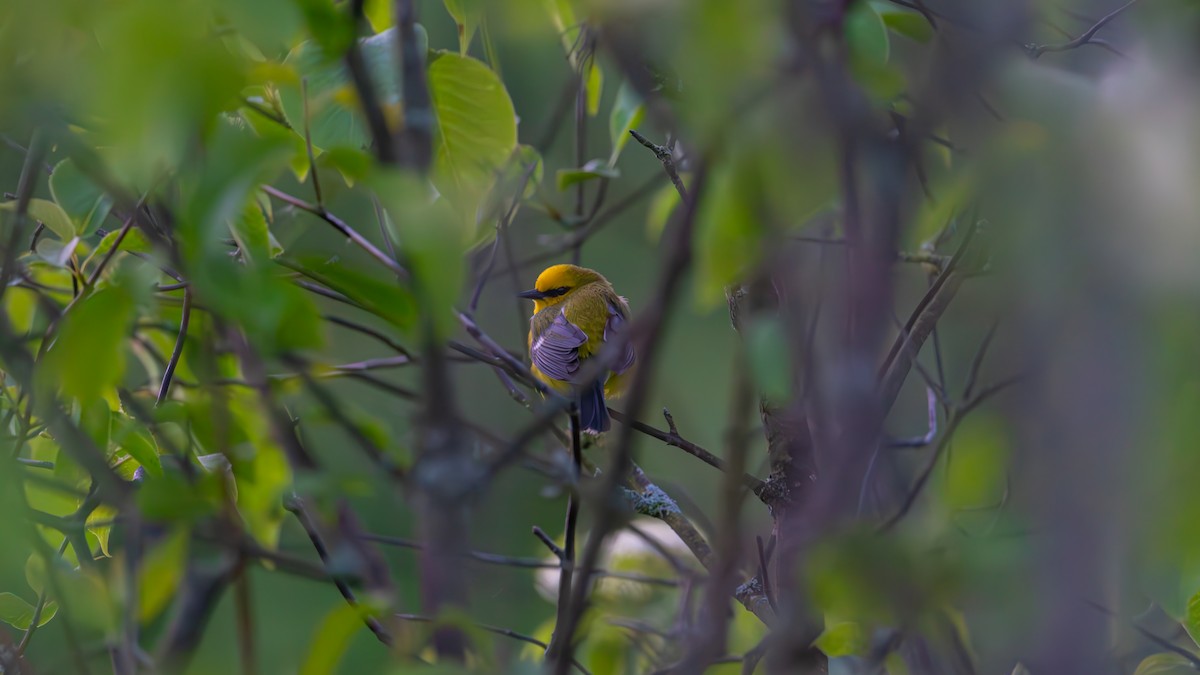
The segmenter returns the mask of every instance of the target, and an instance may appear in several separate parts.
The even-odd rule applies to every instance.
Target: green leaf
[[[1188,599],[1186,607],[1186,613],[1183,622],[1184,626],[1195,643],[1200,644],[1200,592],[1197,592]]]
[[[867,651],[868,642],[859,623],[846,621],[832,622],[827,622],[822,633],[814,643],[823,653],[832,658],[850,656],[862,654]]]
[[[200,297],[222,316],[240,326],[254,345],[268,355],[319,348],[324,342],[324,328],[315,304],[310,296],[278,275],[275,268],[240,265],[231,260],[211,262],[195,272],[192,280]]]
[[[41,594],[46,587],[47,577],[47,572],[45,559],[39,553],[33,553],[26,559],[25,570],[25,578],[31,589],[37,594]]]
[[[885,23],[877,10],[869,2],[854,2],[844,18],[844,31],[852,63],[863,62],[874,64],[885,64],[889,60],[890,44]]]
[[[564,190],[573,185],[599,178],[617,178],[620,174],[619,170],[599,159],[588,160],[584,166],[576,169],[560,169],[556,174],[556,181],[559,191]]]
[[[614,167],[622,150],[630,138],[629,131],[637,127],[643,119],[645,114],[644,104],[639,96],[628,83],[623,83],[618,89],[609,120],[609,129],[612,149],[608,164]]]
[[[83,92],[87,107],[74,113],[90,128],[85,143],[100,148],[115,180],[132,188],[147,190],[155,180],[175,171],[201,139],[197,135],[212,128],[219,115],[237,100],[247,80],[248,57],[232,52],[224,40],[215,39],[211,2],[151,2],[139,0],[110,7],[102,17],[86,20],[93,48],[69,62],[75,65],[69,82],[86,82]]]
[[[492,70],[477,60],[451,53],[439,52],[429,65],[428,73],[430,93],[437,121],[436,140],[436,155],[433,177],[435,186],[464,221],[473,228],[477,225],[477,210],[483,198],[494,182],[496,174],[506,163],[517,144],[516,117],[512,102],[503,84]]]
[[[138,617],[144,623],[153,620],[166,608],[172,598],[178,593],[186,565],[186,557],[189,540],[189,534],[187,528],[176,528],[161,542],[147,553],[139,574]]]
[[[716,173],[700,207],[697,234],[698,273],[696,277],[696,298],[703,307],[712,307],[724,299],[724,290],[727,285],[737,280],[758,261],[762,254],[760,240],[763,230],[755,203],[758,185],[753,165],[746,161],[735,161]]]
[[[74,237],[66,241],[49,238],[42,238],[38,240],[35,251],[38,257],[54,267],[67,269],[73,257],[81,242],[80,237]]]
[[[375,33],[380,33],[394,26],[393,12],[394,0],[366,0],[364,7],[364,13]]]
[[[589,116],[596,116],[599,112],[600,105],[603,91],[603,71],[593,57],[588,65],[586,108]]]
[[[454,325],[453,307],[459,300],[465,277],[464,252],[470,239],[464,232],[465,224],[444,200],[429,201],[427,185],[411,174],[380,168],[368,181],[385,208],[389,222],[395,226],[414,277],[413,287],[415,298],[400,306],[406,314],[419,305],[423,316],[431,318],[438,334],[447,335]]]
[[[571,55],[571,65],[575,66],[573,48],[578,37],[579,26],[569,0],[542,0],[542,4],[552,24],[560,38],[561,43],[565,52]]]
[[[0,596],[0,620],[11,625],[18,630],[27,630],[32,623],[35,607],[18,596],[4,591]],[[37,622],[39,627],[50,621],[56,613],[57,607],[55,603],[47,602]]]
[[[924,16],[917,12],[886,1],[875,0],[870,4],[878,12],[887,28],[897,34],[923,44],[932,39],[934,30]]]
[[[260,265],[280,254],[283,250],[272,245],[272,239],[264,212],[260,208],[256,199],[250,198],[239,214],[230,220],[230,230],[242,253],[249,262]]]
[[[325,264],[319,259],[307,258],[301,261],[305,270],[324,285],[348,297],[368,311],[388,321],[402,330],[408,330],[414,327],[418,314],[416,304],[410,293],[393,280],[381,280],[364,271],[336,261],[331,264]]]
[[[59,571],[58,578],[62,588],[62,597],[70,599],[71,618],[73,623],[77,621],[79,625],[111,636],[119,620],[117,608],[105,578],[95,566]]]
[[[83,174],[71,159],[67,159],[58,163],[49,179],[49,187],[54,200],[70,218],[75,225],[75,231],[82,235],[89,235],[105,220],[113,204],[112,198]]]
[[[160,521],[175,521],[184,522],[201,518],[217,511],[223,499],[219,482],[213,475],[205,473],[193,484],[184,479],[177,471],[165,470],[161,477],[148,477],[137,492],[138,507],[147,518]]]
[[[1158,653],[1147,657],[1140,663],[1133,675],[1183,675],[1192,674],[1196,672],[1188,660],[1181,655],[1174,653]]]
[[[295,77],[279,82],[279,98],[286,119],[301,137],[305,128],[303,82],[307,82],[310,137],[315,148],[322,149],[340,146],[355,148],[365,147],[370,136],[361,113],[359,100],[344,64],[344,50],[331,51],[314,42],[304,42],[294,48],[286,57],[284,64],[295,73]],[[392,28],[360,41],[362,54],[375,91],[393,128],[400,124],[400,78],[396,61],[396,30]],[[427,41],[424,29],[417,25],[417,41]],[[419,44],[419,53],[426,53]]]
[[[1004,424],[994,417],[981,414],[967,418],[955,435],[954,455],[942,475],[944,483],[943,502],[952,509],[970,509],[995,503],[1004,494],[1009,452],[1008,436]]]
[[[339,172],[348,187],[352,187],[356,183],[364,179],[370,170],[372,159],[367,152],[353,148],[341,146],[328,149],[321,154],[318,159],[320,164],[334,168]]]
[[[162,476],[162,467],[156,443],[146,428],[134,419],[121,415],[114,415],[114,421],[117,428],[112,441],[141,466],[145,468],[149,476]]]
[[[786,332],[780,320],[774,316],[751,321],[746,328],[746,350],[751,373],[764,398],[777,405],[790,400],[792,385],[791,353]]]
[[[69,241],[77,235],[76,227],[66,212],[57,204],[51,201],[34,198],[29,201],[27,212],[28,217],[40,222],[49,230],[55,234],[64,242]],[[15,211],[17,204],[16,200],[0,204],[0,209]]]
[[[140,228],[132,227],[120,241],[119,251],[123,251],[146,254],[152,252],[153,247]],[[98,245],[84,266],[88,267],[88,262],[95,261],[98,265],[99,261],[104,259],[115,245],[120,234],[120,230],[116,230],[107,233]]]
[[[40,364],[40,381],[44,386],[59,387],[64,395],[85,401],[100,398],[105,391],[119,384],[125,370],[126,348],[125,343],[134,314],[135,305],[133,296],[120,287],[109,287],[86,297],[63,318],[58,338]]]
[[[328,675],[335,672],[338,664],[354,636],[363,626],[363,618],[370,612],[361,606],[351,606],[339,602],[324,618],[309,642],[308,652],[300,668],[300,675]]]
[[[302,12],[308,31],[325,51],[332,54],[345,54],[354,38],[356,29],[348,12],[340,10],[332,0],[295,0]]]
[[[480,24],[484,10],[483,0],[444,0],[445,8],[457,24],[460,54],[466,55],[474,35]]]
[[[671,215],[680,202],[679,193],[673,184],[668,183],[658,190],[652,198],[647,211],[646,226],[647,237],[652,241],[658,241]]]
[[[109,541],[112,529],[112,521],[120,512],[115,508],[106,504],[101,504],[93,510],[86,520],[85,526],[87,531],[94,536],[99,547],[101,556],[110,557],[109,546]]]

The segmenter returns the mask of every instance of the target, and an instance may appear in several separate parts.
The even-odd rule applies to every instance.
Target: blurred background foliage
[[[462,665],[436,658],[420,555],[419,500],[394,481],[423,455],[428,345],[471,341],[458,318],[485,277],[474,321],[514,355],[524,351],[528,307],[513,297],[546,264],[576,260],[605,274],[638,312],[651,302],[673,232],[688,215],[656,155],[629,138],[631,129],[666,147],[697,200],[692,265],[666,315],[646,409],[669,408],[683,438],[717,452],[728,447],[729,411],[740,361],[766,401],[822,407],[876,371],[887,346],[966,237],[979,237],[960,262],[969,273],[891,409],[864,476],[829,471],[841,458],[819,454],[819,476],[842,476],[833,489],[853,504],[782,574],[805,588],[830,673],[1015,672],[1189,673],[1200,664],[1200,421],[1200,182],[1200,8],[1184,0],[987,2],[631,0],[400,1],[268,0],[42,0],[0,8],[0,222],[4,241],[0,497],[0,671],[21,672],[540,672],[544,651],[503,631],[549,643],[555,626],[556,560],[529,531],[536,525],[562,544],[564,452],[552,435],[530,446],[527,460],[471,494],[460,540],[469,549],[523,560],[514,565],[467,559],[453,583],[466,601],[434,622],[463,631],[470,648]],[[602,578],[579,633],[578,661],[595,674],[656,672],[683,657],[700,584]],[[443,352],[466,451],[481,463],[530,422],[486,362]],[[867,238],[890,252],[880,353],[849,363],[841,357],[857,269],[845,259],[847,205],[856,198]],[[633,457],[711,542],[719,530],[721,472],[653,438],[637,436]],[[644,515],[610,539],[601,566],[610,572],[693,581],[701,567],[671,528]],[[791,314],[752,317],[738,336],[726,311],[726,291],[769,269]],[[427,174],[388,165],[379,134],[427,129],[433,147]],[[734,673],[769,631],[733,602],[725,659],[705,672]],[[771,511],[750,496],[738,529],[746,552],[778,530]],[[755,413],[744,466],[763,480],[773,470]],[[295,512],[303,501],[334,543],[323,563]],[[1020,375],[1017,387],[963,414],[971,393]],[[324,578],[326,572],[361,580],[357,610]],[[225,587],[206,622],[189,602],[209,584]],[[389,649],[364,627],[363,616],[381,616],[395,639]],[[365,553],[356,532],[409,541]],[[740,583],[759,569],[753,553],[740,557]],[[407,45],[396,7],[416,15]],[[428,106],[412,97],[414,76],[427,84]],[[417,71],[401,68],[405,49],[419,56]]]

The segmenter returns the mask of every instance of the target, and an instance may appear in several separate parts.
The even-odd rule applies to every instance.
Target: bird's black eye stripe
[[[571,289],[568,287],[564,286],[560,287],[546,291],[544,294],[547,297],[557,297],[563,295]]]

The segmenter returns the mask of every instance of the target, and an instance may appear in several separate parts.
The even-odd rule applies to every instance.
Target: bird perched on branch
[[[540,274],[534,288],[518,295],[535,301],[528,342],[534,376],[560,393],[574,396],[578,404],[581,430],[593,433],[608,431],[611,423],[605,400],[620,395],[625,378],[636,360],[634,348],[626,332],[629,325],[629,308],[626,300],[617,294],[607,279],[593,270],[572,265],[563,264],[549,267]]]

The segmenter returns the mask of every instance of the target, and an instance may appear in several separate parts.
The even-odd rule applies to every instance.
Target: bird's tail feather
[[[604,387],[602,382],[597,381],[590,387],[580,393],[580,401],[579,408],[581,429],[586,432],[597,433],[608,431],[611,425],[611,421],[604,397]]]

